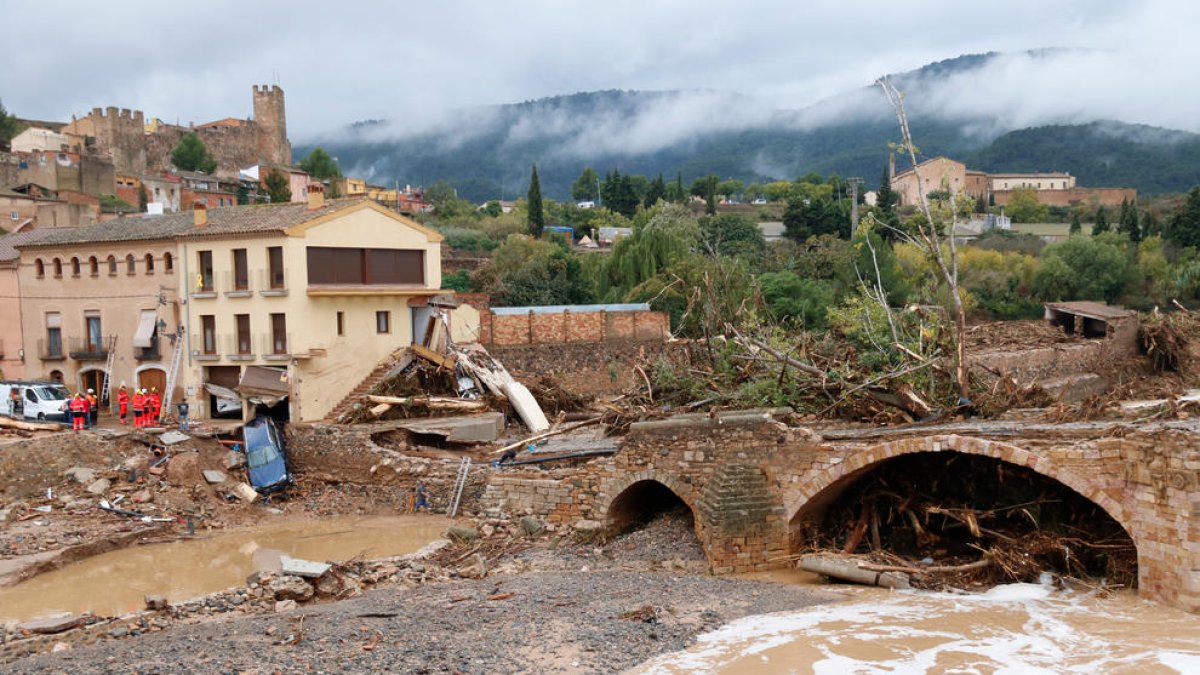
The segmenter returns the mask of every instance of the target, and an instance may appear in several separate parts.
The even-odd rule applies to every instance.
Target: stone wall
[[[1039,202],[1048,206],[1059,206],[1066,207],[1080,204],[1089,205],[1093,203],[1110,207],[1119,207],[1123,200],[1136,202],[1137,196],[1136,188],[1087,188],[1077,187],[1072,189],[1060,190],[1038,190],[1036,194]],[[1013,191],[1009,190],[996,190],[992,192],[995,199],[995,205],[999,207],[1006,205]]]
[[[590,343],[575,343],[552,345],[535,345],[489,346],[489,352],[503,364],[518,381],[532,382],[542,375],[550,375],[569,391],[582,395],[594,395],[622,392],[641,378],[632,367],[639,362],[652,363],[671,347],[661,341],[640,342],[627,340]]]
[[[491,344],[502,345],[529,344],[547,344],[581,342],[600,342],[610,340],[664,340],[669,334],[669,319],[666,313],[649,311],[574,311],[567,309],[560,312],[550,313],[532,311],[521,314],[492,314],[491,325]]]

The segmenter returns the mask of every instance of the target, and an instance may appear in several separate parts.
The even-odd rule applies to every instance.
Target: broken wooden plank
[[[374,395],[369,395],[365,397],[372,403],[394,405],[418,406],[436,410],[451,410],[474,411],[487,409],[488,405],[485,401],[429,396],[401,397]]]
[[[456,357],[440,354],[420,344],[413,343],[410,348],[414,354],[431,362],[440,367],[453,371],[457,362]]]

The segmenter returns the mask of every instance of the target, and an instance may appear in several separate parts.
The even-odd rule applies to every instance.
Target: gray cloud
[[[779,109],[800,110],[839,93],[867,85],[881,73],[902,71],[963,53],[1013,52],[1049,46],[1087,48],[1039,60],[1017,54],[991,63],[979,77],[961,77],[920,95],[938,112],[970,118],[982,111],[997,112],[1003,126],[1108,118],[1200,131],[1196,42],[1180,34],[1200,24],[1200,8],[1184,0],[1065,0],[1055,4],[1026,0],[976,6],[945,0],[848,6],[832,0],[799,3],[612,0],[600,4],[473,0],[438,3],[400,3],[365,0],[344,11],[327,3],[212,0],[203,4],[9,0],[4,11],[9,35],[37,35],[11,43],[0,76],[0,99],[21,116],[63,120],[96,106],[131,107],[170,121],[198,121],[251,114],[250,85],[277,81],[287,92],[290,136],[301,143],[363,118],[389,120],[363,133],[393,136],[459,128],[458,142],[469,140],[472,130],[462,124],[491,125],[480,106],[597,89],[687,90],[633,119],[615,113],[586,128],[549,114],[512,129],[513,139],[544,124],[576,136],[575,150],[613,145],[648,149],[698,131],[753,127]],[[868,96],[841,108],[818,106],[793,119],[798,125],[865,113],[884,104]],[[20,26],[43,26],[53,24],[52,40],[39,29],[26,34]],[[742,92],[751,99],[713,92]]]

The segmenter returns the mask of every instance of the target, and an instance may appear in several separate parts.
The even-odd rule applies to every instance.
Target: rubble
[[[215,470],[203,470],[202,474],[206,482],[210,484],[219,484],[224,482],[227,480],[227,476],[223,472]]]
[[[158,436],[158,441],[164,445],[170,446],[190,440],[192,438],[186,434],[176,431],[169,431]]]
[[[326,574],[331,568],[331,564],[298,559],[283,555],[280,559],[281,573],[285,575],[290,575],[305,578],[317,578]]]

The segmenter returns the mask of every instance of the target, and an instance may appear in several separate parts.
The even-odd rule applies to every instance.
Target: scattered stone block
[[[476,530],[472,528],[458,527],[451,527],[446,530],[446,536],[453,540],[461,542],[472,541],[480,538],[480,533]]]
[[[573,526],[576,531],[583,532],[594,532],[603,529],[604,525],[598,521],[586,519],[582,519],[575,522]]]
[[[538,519],[531,516],[525,516],[520,519],[520,525],[522,529],[527,536],[536,536],[545,532],[546,528]]]
[[[471,556],[464,565],[458,568],[457,572],[461,577],[469,579],[481,579],[485,577],[487,573],[487,566],[486,559],[481,555],[477,553]]]
[[[205,480],[210,484],[217,484],[225,482],[227,476],[223,472],[214,470],[205,470],[202,472]]]
[[[111,481],[108,479],[102,478],[96,480],[87,486],[86,491],[92,494],[101,495],[105,493],[111,486]]]
[[[87,485],[93,483],[96,479],[96,470],[84,467],[73,467],[64,472],[67,477],[72,479],[77,483],[81,485]]]
[[[285,575],[290,575],[305,578],[317,578],[322,576],[330,570],[331,565],[325,563],[293,558],[285,555],[280,557],[281,573]]]
[[[235,470],[245,466],[245,454],[231,450],[227,452],[223,464],[226,470]]]
[[[86,613],[82,614],[66,613],[31,620],[18,625],[18,631],[39,634],[56,634],[84,625],[91,619],[91,615]]]
[[[166,596],[160,595],[146,595],[144,598],[145,605],[147,609],[157,611],[166,609],[169,605]]]
[[[294,609],[297,605],[295,600],[287,599],[274,602],[274,612],[279,613]]]
[[[312,598],[315,592],[313,586],[303,578],[292,576],[278,576],[271,580],[268,587],[277,600],[285,600],[306,601]]]
[[[240,498],[247,502],[253,502],[259,498],[259,495],[248,483],[240,482],[232,488],[233,493]]]
[[[163,444],[168,446],[173,445],[190,440],[190,436],[186,434],[176,431],[172,431],[161,434],[158,438],[158,441]]]

